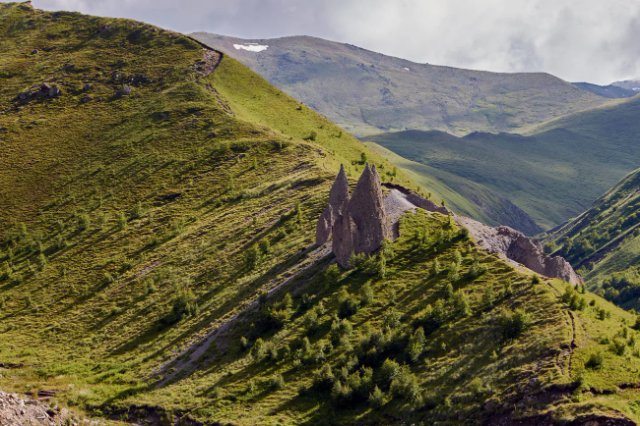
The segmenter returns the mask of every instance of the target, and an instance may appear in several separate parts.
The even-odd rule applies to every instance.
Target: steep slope
[[[624,425],[637,420],[639,358],[633,316],[590,294],[582,294],[560,282],[543,280],[482,250],[447,216],[419,211],[400,218],[400,238],[375,256],[355,258],[353,270],[338,270],[324,248],[313,245],[315,229],[338,165],[344,164],[351,184],[368,159],[388,181],[411,184],[390,166],[348,134],[273,87],[231,58],[221,56],[188,38],[136,22],[34,10],[26,4],[0,4],[0,145],[0,390],[54,395],[58,402],[137,424],[181,421],[187,424],[415,423],[510,422],[549,423],[569,419],[580,425],[595,420]]]
[[[640,206],[640,170],[636,170],[596,201],[589,210],[550,233],[547,238],[551,249],[567,258],[573,265],[584,269],[587,282],[592,289],[600,291],[608,299],[627,308],[640,308],[640,233],[638,213]]]
[[[403,167],[420,174],[427,174],[433,179],[444,182],[456,192],[473,202],[472,185],[478,185],[485,189],[477,194],[476,209],[484,205],[497,206],[485,193],[492,194],[495,199],[506,199],[533,219],[538,226],[549,229],[560,224],[584,211],[602,194],[640,163],[640,152],[637,147],[640,130],[640,98],[635,97],[612,106],[600,108],[558,119],[532,129],[526,135],[473,133],[461,138],[438,132],[411,131],[383,134],[367,138],[409,160],[428,166],[429,170],[419,170],[409,165]],[[531,228],[528,221],[520,225],[517,217],[510,222],[513,226],[526,232]],[[400,168],[401,162],[392,159]],[[449,179],[450,174],[457,179]],[[481,220],[481,216],[472,216]]]
[[[359,135],[364,135],[409,129],[428,130],[440,130],[462,135],[474,131],[498,132],[523,127],[602,104],[607,99],[578,88],[553,76],[541,73],[521,74],[502,74],[415,63],[373,52],[350,45],[309,37],[291,37],[263,40],[246,40],[206,33],[194,33],[194,37],[236,58],[262,75],[275,85],[328,117],[346,129]]]

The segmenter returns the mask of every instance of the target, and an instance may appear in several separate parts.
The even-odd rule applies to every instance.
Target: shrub
[[[259,247],[260,251],[264,254],[268,254],[270,251],[270,243],[268,239],[264,239],[259,242]]]
[[[486,272],[486,267],[480,264],[480,263],[476,258],[472,264],[472,265],[467,274],[467,277],[472,280],[477,278]]]
[[[602,353],[598,352],[599,353],[595,353],[591,354],[589,358],[585,364],[585,367],[591,369],[598,369],[602,366],[603,362],[603,357]]]
[[[252,245],[245,254],[245,265],[247,269],[252,270],[257,266],[259,262],[261,257],[261,253],[256,245]]]
[[[369,402],[371,406],[377,409],[382,407],[385,403],[385,395],[383,391],[376,385],[371,393],[370,392],[369,398]]]
[[[269,388],[279,390],[284,388],[285,386],[285,382],[283,376],[280,374],[276,374],[269,378],[268,383]]]
[[[127,228],[128,224],[128,220],[127,215],[123,212],[119,212],[117,215],[116,219],[117,223],[117,229],[119,230],[123,230]]]
[[[381,367],[379,372],[382,382],[386,387],[390,386],[392,382],[400,372],[401,366],[395,361],[391,359],[387,358],[383,363]]]
[[[375,302],[375,296],[373,290],[370,285],[369,283],[366,283],[361,287],[360,292],[360,300],[363,306],[364,305],[369,305]]]
[[[352,334],[353,328],[350,322],[346,319],[339,320],[338,318],[334,318],[334,320],[331,325],[331,339],[334,345],[338,345],[344,338],[348,338]]]
[[[308,134],[308,135],[303,138],[306,141],[316,141],[317,136],[317,132],[313,130]]]
[[[197,300],[195,295],[187,285],[178,285],[175,295],[173,299],[171,312],[162,320],[165,324],[173,324],[182,320],[183,318],[195,315],[198,310]]]
[[[337,264],[330,264],[324,272],[323,276],[323,280],[326,285],[332,285],[337,284],[341,276],[341,272]]]
[[[616,338],[612,340],[612,341],[609,348],[611,352],[615,354],[620,356],[624,355],[627,346],[625,341],[621,339],[617,338]]]
[[[424,312],[423,316],[419,322],[421,323],[424,328],[424,330],[428,335],[436,330],[446,322],[449,314],[445,305],[442,299],[438,299],[434,305],[427,305]]]
[[[531,323],[530,316],[522,309],[517,309],[514,311],[504,311],[499,320],[501,326],[503,338],[507,339],[515,339],[521,335],[530,327]]]
[[[423,353],[425,347],[426,339],[424,331],[422,327],[418,327],[414,332],[410,338],[406,350],[408,358],[413,362],[417,361]]]
[[[461,290],[454,293],[453,299],[453,303],[454,313],[456,317],[466,317],[470,316],[472,312],[467,295]]]
[[[335,376],[333,372],[332,367],[328,364],[324,364],[321,369],[317,370],[314,375],[313,383],[313,387],[319,390],[327,390],[332,389],[333,385],[335,381]]]
[[[410,371],[408,367],[404,366],[403,365],[393,379],[390,386],[390,393],[394,396],[412,403],[418,403],[420,399],[421,389],[417,377]]]
[[[353,315],[358,311],[359,305],[359,300],[352,295],[347,292],[343,287],[338,294],[338,300],[339,304],[338,311],[338,317],[343,318],[349,317]]]
[[[495,293],[494,293],[492,285],[489,284],[488,283],[483,292],[482,299],[482,305],[486,307],[487,308],[491,308],[494,306],[495,300]]]

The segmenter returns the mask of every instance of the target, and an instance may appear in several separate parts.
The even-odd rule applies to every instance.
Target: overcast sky
[[[208,0],[33,0],[35,7],[54,10],[74,10],[92,14],[133,18],[183,32],[204,31],[250,38],[261,38],[305,34],[351,43],[372,50],[418,62],[497,71],[546,71],[570,81],[587,81],[605,84],[616,80],[640,77],[640,0]]]

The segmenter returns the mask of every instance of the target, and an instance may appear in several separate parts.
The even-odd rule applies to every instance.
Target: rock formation
[[[371,253],[378,249],[384,240],[390,238],[389,226],[384,207],[383,197],[380,179],[375,167],[367,165],[361,175],[349,204],[349,211],[355,227],[353,234],[354,251],[357,253]]]
[[[379,249],[383,241],[390,236],[390,230],[384,204],[380,179],[375,168],[367,165],[358,182],[352,197],[350,199],[347,176],[342,166],[330,192],[329,201],[318,221],[316,228],[316,244],[321,245],[332,239],[332,250],[339,265],[343,267],[348,267],[350,257],[355,253],[372,253]]]
[[[325,208],[317,224],[316,231],[316,242],[319,246],[325,243],[330,239],[332,229],[337,215],[343,214],[346,210],[348,206],[349,196],[349,192],[348,179],[342,165],[329,194],[329,203]]]
[[[459,224],[466,227],[474,238],[479,246],[490,252],[499,254],[510,260],[518,263],[535,272],[548,277],[559,278],[572,284],[576,285],[584,282],[564,258],[558,256],[552,257],[545,254],[541,246],[534,240],[527,237],[518,231],[506,226],[501,226],[494,228],[487,226],[469,218],[459,216],[455,218]]]

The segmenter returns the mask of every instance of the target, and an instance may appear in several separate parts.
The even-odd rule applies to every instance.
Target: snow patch
[[[270,46],[266,45],[262,45],[255,43],[249,43],[245,44],[233,44],[233,47],[237,50],[245,50],[251,52],[260,52],[266,50]]]
[[[402,68],[407,71],[411,71],[410,68],[406,67]]]

